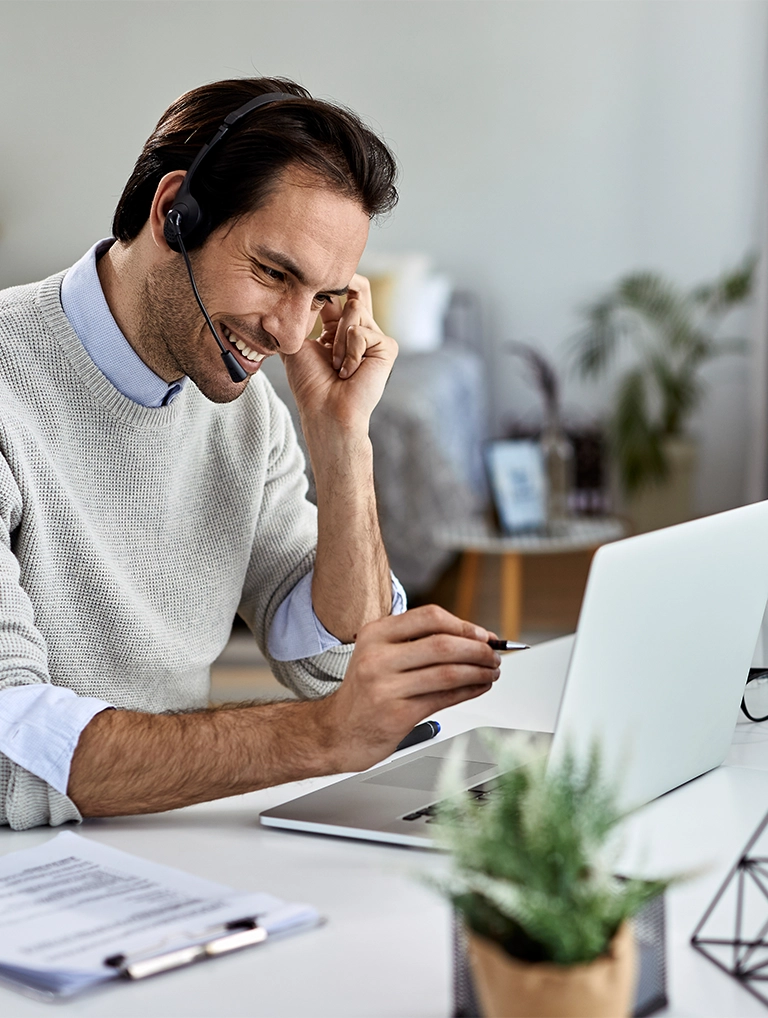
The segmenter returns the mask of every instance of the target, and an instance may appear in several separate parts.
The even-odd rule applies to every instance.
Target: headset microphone
[[[231,380],[235,383],[241,383],[247,379],[248,374],[238,362],[233,353],[225,348],[215,328],[199,294],[189,257],[180,231],[177,231],[177,239],[180,252],[184,259],[194,295],[207,324],[215,339],[221,351],[221,355]],[[166,230],[168,224],[166,219]]]
[[[228,115],[209,142],[198,152],[184,178],[164,222],[164,236],[170,248],[183,255],[195,298],[212,333],[221,351],[222,359],[233,382],[240,383],[247,379],[248,374],[240,365],[232,352],[226,349],[211,320],[199,294],[185,243],[191,240],[193,245],[200,244],[207,234],[207,221],[203,210],[191,192],[193,178],[201,163],[211,151],[240,119],[258,107],[279,101],[300,98],[290,93],[269,93],[254,98]]]

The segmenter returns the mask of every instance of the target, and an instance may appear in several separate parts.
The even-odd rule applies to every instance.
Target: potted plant
[[[577,372],[584,378],[600,379],[626,347],[632,360],[618,380],[613,410],[608,421],[608,436],[618,470],[618,480],[630,515],[637,516],[638,529],[651,529],[690,518],[691,485],[696,453],[686,428],[705,391],[700,369],[711,359],[728,352],[742,352],[747,348],[745,339],[719,338],[719,329],[726,314],[750,295],[756,262],[751,256],[741,265],[712,282],[687,291],[657,272],[637,272],[625,276],[608,292],[583,310],[584,326],[574,341],[573,351]]]
[[[606,846],[621,818],[613,792],[602,780],[597,751],[583,767],[569,754],[558,767],[548,770],[542,758],[521,760],[518,751],[500,745],[497,749],[502,774],[486,802],[456,790],[455,774],[443,778],[444,803],[438,813],[438,842],[450,852],[452,864],[449,876],[430,881],[449,898],[467,926],[470,962],[484,1018],[603,1016],[630,1015],[635,981],[635,947],[629,919],[669,885],[669,880],[620,880],[612,874]]]

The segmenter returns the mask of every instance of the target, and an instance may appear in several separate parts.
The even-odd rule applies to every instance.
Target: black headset
[[[245,381],[248,375],[230,351],[226,349],[214,326],[198,292],[185,242],[198,231],[197,243],[207,234],[207,216],[191,192],[191,188],[194,175],[205,158],[222,140],[234,125],[253,110],[273,102],[296,99],[295,95],[287,93],[269,93],[254,98],[228,115],[209,142],[200,149],[185,176],[165,219],[164,236],[169,247],[183,256],[190,279],[194,295],[208,325],[221,351],[222,358],[233,382],[237,383]]]

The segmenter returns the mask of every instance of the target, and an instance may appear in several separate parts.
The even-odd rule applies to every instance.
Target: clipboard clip
[[[243,949],[263,942],[268,938],[267,930],[259,926],[255,919],[244,919],[227,923],[221,928],[224,932],[219,935],[192,945],[163,953],[145,957],[139,956],[132,959],[121,954],[114,955],[105,959],[104,964],[119,971],[117,976],[135,981]]]

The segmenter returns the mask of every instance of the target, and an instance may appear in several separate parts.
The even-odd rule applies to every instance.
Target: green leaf
[[[597,378],[604,375],[623,347],[634,360],[617,381],[614,408],[609,421],[609,436],[624,490],[631,494],[652,483],[663,481],[669,472],[664,453],[664,438],[682,434],[704,391],[700,368],[716,356],[744,351],[747,347],[745,340],[716,340],[714,329],[723,315],[751,294],[758,258],[750,254],[741,265],[722,274],[719,278],[687,292],[656,271],[639,271],[622,276],[611,290],[581,310],[582,328],[571,340],[571,358],[574,369],[583,378]]]
[[[605,371],[614,357],[620,336],[619,329],[614,321],[615,303],[612,297],[607,297],[589,306],[583,313],[586,323],[584,328],[575,339],[572,353],[578,374],[584,377],[597,377]]]
[[[613,450],[619,463],[621,482],[626,492],[636,492],[649,483],[665,479],[667,468],[662,445],[662,432],[658,422],[653,419],[649,405],[649,377],[641,367],[627,373],[618,388],[615,414],[611,422],[610,433]]]
[[[720,316],[734,306],[744,301],[751,295],[759,259],[758,255],[752,253],[747,255],[741,265],[724,273],[712,283],[700,286],[692,291],[692,297],[698,303],[704,306],[708,314]]]
[[[504,770],[493,797],[483,806],[456,788],[455,768],[445,781],[452,794],[439,810],[438,841],[451,852],[452,872],[427,881],[450,900],[474,930],[498,942],[512,955],[534,961],[546,959],[564,965],[589,962],[604,953],[620,924],[669,886],[670,879],[620,881],[612,875],[607,845],[622,816],[617,808],[615,790],[603,780],[598,750],[594,746],[587,760],[579,761],[568,752],[559,767],[549,771],[544,762],[497,746],[494,752]]]

